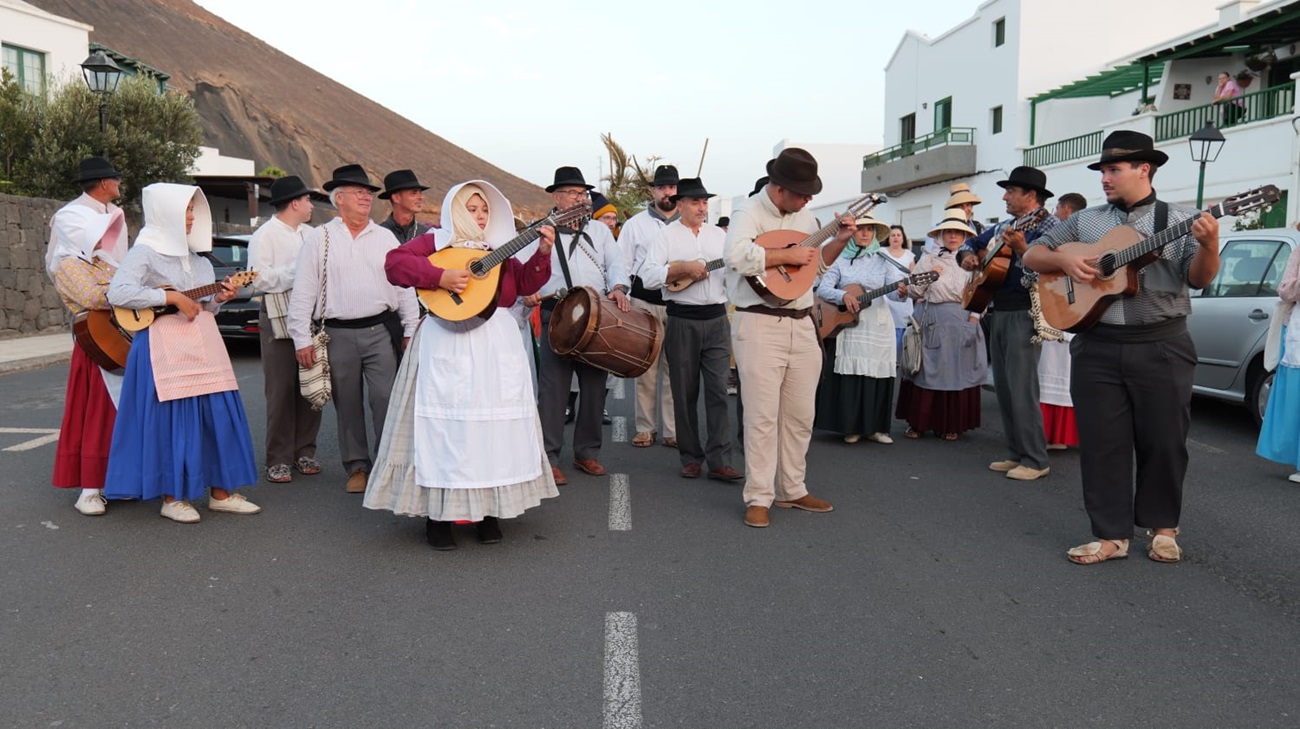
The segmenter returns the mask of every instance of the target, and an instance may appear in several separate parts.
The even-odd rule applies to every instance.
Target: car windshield
[[[247,267],[247,243],[241,240],[217,239],[213,241],[212,253],[226,266],[241,268]]]

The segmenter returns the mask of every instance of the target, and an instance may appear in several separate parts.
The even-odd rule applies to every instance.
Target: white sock
[[[83,488],[81,491],[81,496],[86,497],[94,495],[99,495],[102,489],[90,488]]]

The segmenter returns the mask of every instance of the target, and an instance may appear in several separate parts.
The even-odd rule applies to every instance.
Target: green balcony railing
[[[1210,121],[1219,129],[1291,114],[1295,107],[1295,84],[1289,83],[1252,92],[1226,103],[1204,105],[1157,116],[1155,120],[1154,138],[1157,142],[1189,136]]]
[[[1025,165],[1038,168],[1066,161],[1094,156],[1100,153],[1104,134],[1100,130],[1095,132],[1026,149],[1023,156]]]
[[[950,127],[913,139],[864,157],[863,168],[867,169],[937,147],[955,144],[969,145],[974,143],[975,128],[957,127]]]

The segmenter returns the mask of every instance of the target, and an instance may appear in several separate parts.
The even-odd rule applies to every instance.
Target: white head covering
[[[514,215],[510,203],[500,191],[490,183],[483,180],[472,180],[453,186],[447,193],[441,206],[441,228],[434,231],[436,248],[441,249],[453,244],[461,247],[467,244],[456,240],[453,205],[457,193],[467,185],[475,185],[484,195],[489,207],[489,218],[487,226],[482,232],[482,241],[488,249],[494,249],[515,237]]]
[[[113,208],[110,213],[103,214],[83,205],[71,204],[59,210],[51,219],[51,236],[47,249],[45,260],[47,271],[52,278],[61,260],[68,257],[76,257],[89,263],[96,256],[118,266],[127,250],[124,212],[119,208]]]
[[[145,187],[142,192],[142,204],[144,215],[144,226],[136,238],[136,245],[145,245],[166,256],[181,257],[184,269],[189,271],[189,253],[209,252],[212,248],[212,217],[205,195],[198,187],[171,183],[155,183]],[[186,235],[185,226],[186,209],[193,198],[194,202],[194,221],[191,231]]]

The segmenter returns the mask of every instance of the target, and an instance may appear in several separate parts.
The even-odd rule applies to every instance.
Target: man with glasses
[[[579,383],[579,400],[573,439],[574,467],[598,477],[607,473],[598,460],[603,437],[601,418],[605,403],[606,372],[574,360],[559,357],[548,345],[551,314],[564,291],[587,285],[605,294],[624,312],[632,309],[627,293],[629,285],[625,259],[608,227],[599,221],[589,219],[581,229],[559,227],[552,255],[552,277],[535,296],[524,297],[525,305],[541,305],[542,325],[540,355],[538,403],[545,447],[557,485],[568,481],[558,467],[564,432],[564,412],[572,378],[576,372]],[[553,184],[545,189],[552,195],[556,210],[569,208],[586,200],[593,186],[586,184],[581,171],[575,167],[561,167],[556,170]]]
[[[307,234],[300,252],[289,310],[289,327],[299,364],[308,368],[316,362],[311,342],[311,321],[321,319],[329,337],[328,354],[341,457],[348,476],[346,492],[363,494],[372,462],[365,422],[366,394],[375,431],[375,443],[380,441],[400,352],[413,333],[419,317],[414,289],[396,287],[389,283],[384,268],[387,253],[400,245],[392,233],[369,219],[376,188],[360,165],[352,164],[334,169],[333,178],[322,186],[340,215]]]

